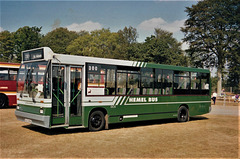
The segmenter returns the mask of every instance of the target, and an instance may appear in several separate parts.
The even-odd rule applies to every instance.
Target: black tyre
[[[103,129],[105,124],[105,119],[104,115],[102,111],[94,111],[94,113],[93,111],[89,117],[89,123],[88,121],[89,125],[89,130],[92,131],[98,131]]]
[[[189,111],[185,106],[181,106],[178,110],[178,121],[181,122],[187,122],[189,119]]]
[[[0,108],[8,107],[7,106],[7,102],[8,104],[7,99],[6,95],[2,94],[0,94]]]

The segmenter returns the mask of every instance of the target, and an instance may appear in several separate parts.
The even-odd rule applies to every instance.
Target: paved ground
[[[237,106],[227,106],[217,105],[213,105],[212,107],[212,111],[208,114],[215,115],[227,115],[236,116],[240,116],[239,107]]]
[[[90,132],[86,129],[76,129],[72,130],[60,129],[47,129],[30,125],[16,120],[14,113],[14,109],[1,109],[0,112],[1,123],[0,128],[0,158],[50,158],[94,158],[98,157],[107,158],[134,158],[132,157],[156,158],[239,158],[239,116],[238,107],[231,107],[213,106],[213,110],[210,114],[194,117],[189,122],[183,123],[178,123],[175,119],[171,119],[123,124],[118,124],[110,125],[110,130],[106,130],[98,132]]]

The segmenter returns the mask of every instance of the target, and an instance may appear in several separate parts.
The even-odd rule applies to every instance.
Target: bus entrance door
[[[53,65],[52,70],[52,127],[60,127],[77,126],[81,126],[82,124],[82,89],[81,85],[82,81],[82,67],[77,66],[59,65]]]
[[[69,125],[71,126],[82,125],[82,67],[76,66],[70,66],[70,81],[68,82],[70,86],[70,90],[69,93],[70,99],[69,103],[70,107],[69,113]]]
[[[63,65],[53,65],[52,70],[52,123],[52,127],[53,127],[57,125],[64,125],[66,124],[65,120],[66,108],[66,93],[67,93],[65,81],[66,81],[66,67]]]

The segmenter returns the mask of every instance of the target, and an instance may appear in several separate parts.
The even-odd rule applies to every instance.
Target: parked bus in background
[[[188,121],[190,116],[201,115],[210,112],[211,108],[211,96],[210,74],[210,70],[157,64],[122,60],[68,55],[53,53],[51,49],[47,47],[43,47],[37,49],[22,51],[22,63],[18,75],[17,88],[18,104],[15,113],[18,120],[48,128],[54,128],[58,127],[71,128],[87,127],[92,131],[97,131],[106,128],[107,130],[109,124],[116,123],[150,120],[169,118],[175,118],[180,122],[184,122]]]
[[[0,108],[6,107],[9,106],[15,106],[17,105],[16,94],[16,83],[17,75],[20,65],[19,63],[12,63],[0,62]]]

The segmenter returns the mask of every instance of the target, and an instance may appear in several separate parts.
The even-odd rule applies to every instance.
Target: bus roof
[[[170,65],[160,64],[148,63],[147,67],[154,68],[167,69],[174,70],[183,71],[198,72],[206,73],[210,73],[211,72],[207,69],[197,68],[188,67],[178,66]]]
[[[42,59],[37,59],[38,62],[38,60],[52,60],[53,63],[61,64],[80,65],[84,65],[87,63],[105,64],[112,65],[124,66],[139,67],[154,68],[165,69],[183,71],[197,72],[206,73],[210,73],[210,71],[206,69],[193,68],[189,67],[175,66],[171,65],[159,64],[143,62],[136,61],[132,61],[115,59],[104,58],[94,57],[84,56],[70,55],[53,53],[53,51],[48,47],[43,47],[41,48],[33,49],[35,55],[38,49],[44,50],[43,51]],[[26,50],[28,51],[23,51],[23,53],[29,52],[32,51],[32,50]],[[36,61],[36,60],[32,60],[32,61]]]

